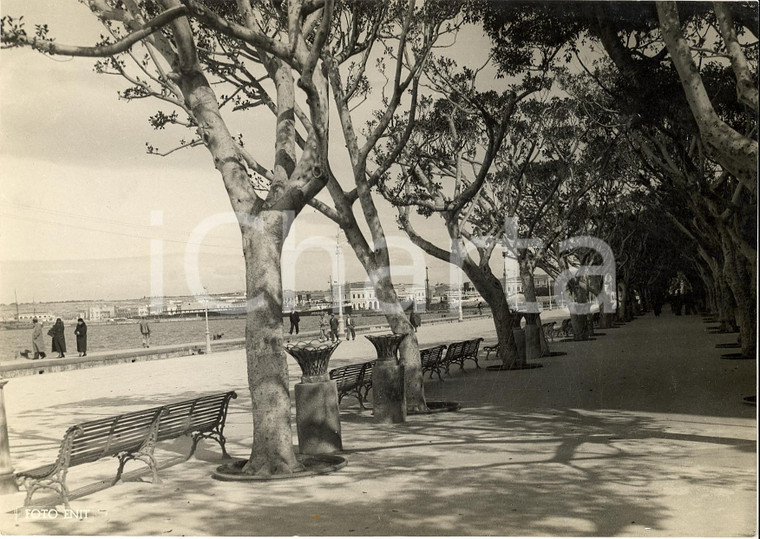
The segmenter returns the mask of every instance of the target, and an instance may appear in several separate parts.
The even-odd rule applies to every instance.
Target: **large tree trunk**
[[[284,233],[283,223],[284,215],[278,211],[266,211],[259,215],[250,226],[242,226],[246,269],[246,290],[248,305],[246,324],[246,355],[253,419],[253,442],[250,459],[243,469],[246,473],[263,476],[291,473],[301,468],[294,454],[290,417],[291,407],[288,370],[283,342],[282,309],[282,289],[280,260]]]
[[[724,266],[726,281],[730,288],[736,305],[735,313],[740,333],[742,354],[748,357],[755,356],[756,338],[756,325],[755,298],[753,293],[751,280],[755,279],[755,275],[749,276],[744,271],[743,260],[737,250],[726,233],[723,244],[724,256]]]
[[[526,323],[526,359],[532,359],[539,357],[550,355],[548,343],[544,334],[540,315],[539,311],[534,313],[526,313],[525,317]],[[523,286],[523,293],[526,303],[531,304],[538,310],[534,273],[535,268],[523,251],[518,257],[518,261],[520,276]],[[528,329],[528,325],[536,327]],[[535,347],[537,352],[532,352]]]
[[[372,283],[384,314],[393,333],[409,335],[401,343],[399,349],[399,362],[404,368],[404,382],[406,390],[407,412],[424,412],[428,411],[424,393],[424,387],[418,341],[415,332],[404,312],[394,288],[388,266],[389,262],[387,249],[383,248],[372,251],[366,242],[362,233],[354,219],[344,222],[341,226],[349,243],[363,266]],[[378,264],[378,258],[386,262]]]
[[[381,301],[382,309],[393,333],[408,335],[402,341],[399,347],[399,362],[404,368],[404,382],[406,394],[407,412],[428,412],[424,394],[424,387],[418,341],[416,333],[405,314],[396,294],[391,278],[387,276],[373,281],[377,298]]]
[[[505,368],[516,366],[525,363],[519,356],[512,331],[514,322],[513,317],[510,311],[505,292],[499,280],[489,270],[486,275],[477,265],[464,263],[463,271],[470,279],[478,293],[484,298],[492,312],[495,330],[499,347],[497,357]]]

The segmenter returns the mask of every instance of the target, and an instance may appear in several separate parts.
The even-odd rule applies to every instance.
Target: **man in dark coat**
[[[52,352],[58,352],[58,358],[65,358],[66,347],[64,331],[64,324],[60,318],[58,318],[55,323],[48,332],[48,335],[52,337]]]
[[[330,340],[333,342],[339,340],[338,329],[339,326],[338,321],[332,313],[329,320],[330,332]]]
[[[300,314],[293,308],[289,316],[290,324],[291,324],[290,329],[290,334],[293,334],[294,328],[297,336],[299,332]]]
[[[83,357],[87,355],[87,326],[82,318],[78,318],[77,324],[74,332],[76,336],[77,351],[78,351],[80,357]]]

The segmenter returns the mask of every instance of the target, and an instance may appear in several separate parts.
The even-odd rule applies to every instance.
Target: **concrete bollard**
[[[6,414],[4,403],[4,394],[3,389],[8,381],[0,378],[0,494],[7,494],[17,492],[18,488],[15,481],[11,463]]]
[[[308,455],[329,454],[342,451],[340,416],[336,381],[328,380],[324,381],[297,383],[294,388],[295,394],[297,434],[299,443],[299,453]]]

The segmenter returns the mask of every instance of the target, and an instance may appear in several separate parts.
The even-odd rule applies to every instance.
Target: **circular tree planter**
[[[526,363],[524,364],[516,364],[509,366],[499,365],[495,365],[487,366],[486,369],[490,371],[503,371],[526,370],[538,368],[542,368],[544,366],[542,364],[534,363]]]
[[[425,401],[428,408],[428,412],[407,411],[407,415],[425,415],[446,412],[451,412],[458,411],[461,407],[460,402],[448,401]]]
[[[265,482],[299,478],[330,473],[339,470],[347,465],[347,460],[343,457],[332,455],[296,455],[297,460],[304,466],[305,470],[289,474],[281,474],[273,476],[257,476],[248,474],[243,472],[243,468],[248,460],[239,460],[217,467],[216,471],[212,473],[212,478],[222,481]]]
[[[746,356],[740,352],[736,353],[732,353],[720,355],[722,359],[733,360],[754,360],[757,358],[754,356]]]

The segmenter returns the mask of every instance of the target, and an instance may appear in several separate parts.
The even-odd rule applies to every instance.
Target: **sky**
[[[94,299],[125,299],[156,295],[184,295],[198,292],[199,286],[213,293],[245,290],[241,240],[222,181],[204,147],[160,157],[146,154],[146,141],[167,148],[167,137],[150,129],[147,118],[157,110],[156,102],[119,100],[116,93],[125,86],[121,78],[93,73],[94,59],[44,56],[31,50],[15,49],[0,51],[0,303]],[[290,247],[317,244],[298,257],[284,287],[299,289],[326,289],[332,272],[337,226],[308,206],[293,224]],[[36,23],[49,22],[51,33],[59,43],[85,45],[98,41],[101,29],[86,7],[79,3],[54,0],[2,0],[2,15],[24,15],[29,30]],[[392,263],[397,280],[411,282],[412,263],[418,280],[428,266],[431,282],[449,282],[453,276],[450,266],[421,253],[395,226],[395,210],[383,201],[376,200],[387,235],[393,238]],[[271,113],[248,115],[245,126],[230,125],[247,131],[251,145],[273,148]],[[346,281],[366,280],[366,274],[343,239]],[[417,225],[424,234],[445,248],[448,239],[440,223],[427,222]],[[474,57],[484,54],[488,44],[481,36],[470,36],[469,53]],[[350,170],[344,156],[335,158],[338,172]],[[334,149],[343,145],[334,120],[331,125],[335,136]],[[491,264],[500,275],[500,256]],[[260,140],[250,140],[250,133],[263,134]]]

